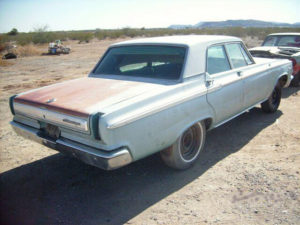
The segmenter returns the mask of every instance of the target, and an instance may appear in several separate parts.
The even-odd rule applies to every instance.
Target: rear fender
[[[293,75],[290,75],[286,73],[285,73],[281,75],[280,75],[276,83],[276,86],[278,86],[282,88],[284,88],[289,86],[292,79],[293,79]]]

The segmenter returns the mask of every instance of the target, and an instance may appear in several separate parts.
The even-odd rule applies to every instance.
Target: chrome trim
[[[210,88],[208,88],[208,92],[206,93],[211,93],[220,89],[224,87],[223,86],[222,84],[217,84],[219,85],[210,85]],[[235,81],[234,82],[230,82],[230,83],[224,85],[229,85],[231,83],[237,82]]]
[[[56,101],[56,99],[54,98],[47,100],[46,103],[51,103]]]
[[[72,129],[79,130],[86,132],[88,132],[88,123],[87,119],[84,119],[60,113],[54,112],[49,110],[31,106],[26,105],[19,103],[15,103],[13,104],[15,112],[18,114],[24,115],[32,118],[55,123],[55,124],[65,126]]]
[[[124,147],[111,151],[105,151],[75,142],[64,138],[60,138],[56,140],[54,140],[43,135],[43,133],[39,130],[23,124],[13,121],[10,122],[10,123],[16,133],[26,138],[68,155],[70,155],[88,164],[107,170],[117,169],[118,168],[127,165],[133,161],[128,149]]]
[[[174,100],[163,106],[159,105],[155,107],[144,111],[131,117],[126,118],[122,120],[116,122],[107,126],[108,129],[114,129],[128,124],[137,120],[148,116],[159,112],[164,110],[182,103],[204,95],[207,93],[207,90],[199,92],[198,92],[191,95],[185,96],[178,100],[179,99]]]

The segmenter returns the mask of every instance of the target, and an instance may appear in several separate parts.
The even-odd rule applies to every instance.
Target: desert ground
[[[287,88],[283,90],[282,102],[278,111],[273,114],[265,114],[257,107],[218,128],[208,132],[206,146],[199,159],[193,167],[185,171],[175,171],[165,166],[157,154],[120,169],[112,171],[106,171],[93,167],[17,136],[10,127],[9,122],[12,118],[8,105],[9,96],[28,90],[71,79],[86,76],[96,63],[109,45],[120,40],[110,40],[100,41],[94,40],[89,43],[79,44],[75,41],[67,43],[73,48],[69,55],[51,56],[31,56],[10,60],[9,65],[0,67],[0,124],[0,208],[1,212],[0,219],[1,224],[133,224],[283,224],[300,224],[300,88]],[[244,40],[249,47],[257,46],[259,41],[248,38]],[[47,45],[38,47],[42,53],[47,51]]]

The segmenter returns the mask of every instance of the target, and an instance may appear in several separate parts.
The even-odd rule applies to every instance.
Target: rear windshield
[[[106,53],[104,57],[100,63],[93,72],[94,74],[109,75],[124,75],[129,76],[162,79],[178,80],[180,77],[183,66],[186,50],[187,49],[183,47],[163,46],[122,46],[120,47],[113,47]]]
[[[300,47],[300,35],[277,35],[279,36],[271,35],[273,36],[268,36],[265,40],[263,44],[263,46],[279,46],[296,47]]]

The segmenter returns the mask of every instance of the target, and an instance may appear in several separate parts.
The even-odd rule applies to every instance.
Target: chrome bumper
[[[17,134],[41,144],[58,151],[74,157],[88,164],[98,167],[102,169],[109,170],[115,169],[126,165],[132,162],[132,158],[129,152],[125,147],[115,150],[109,152],[98,149],[69,140],[64,138],[60,138],[56,140],[52,140],[50,137],[45,137],[41,131],[35,128],[13,121],[10,122],[10,123]]]

